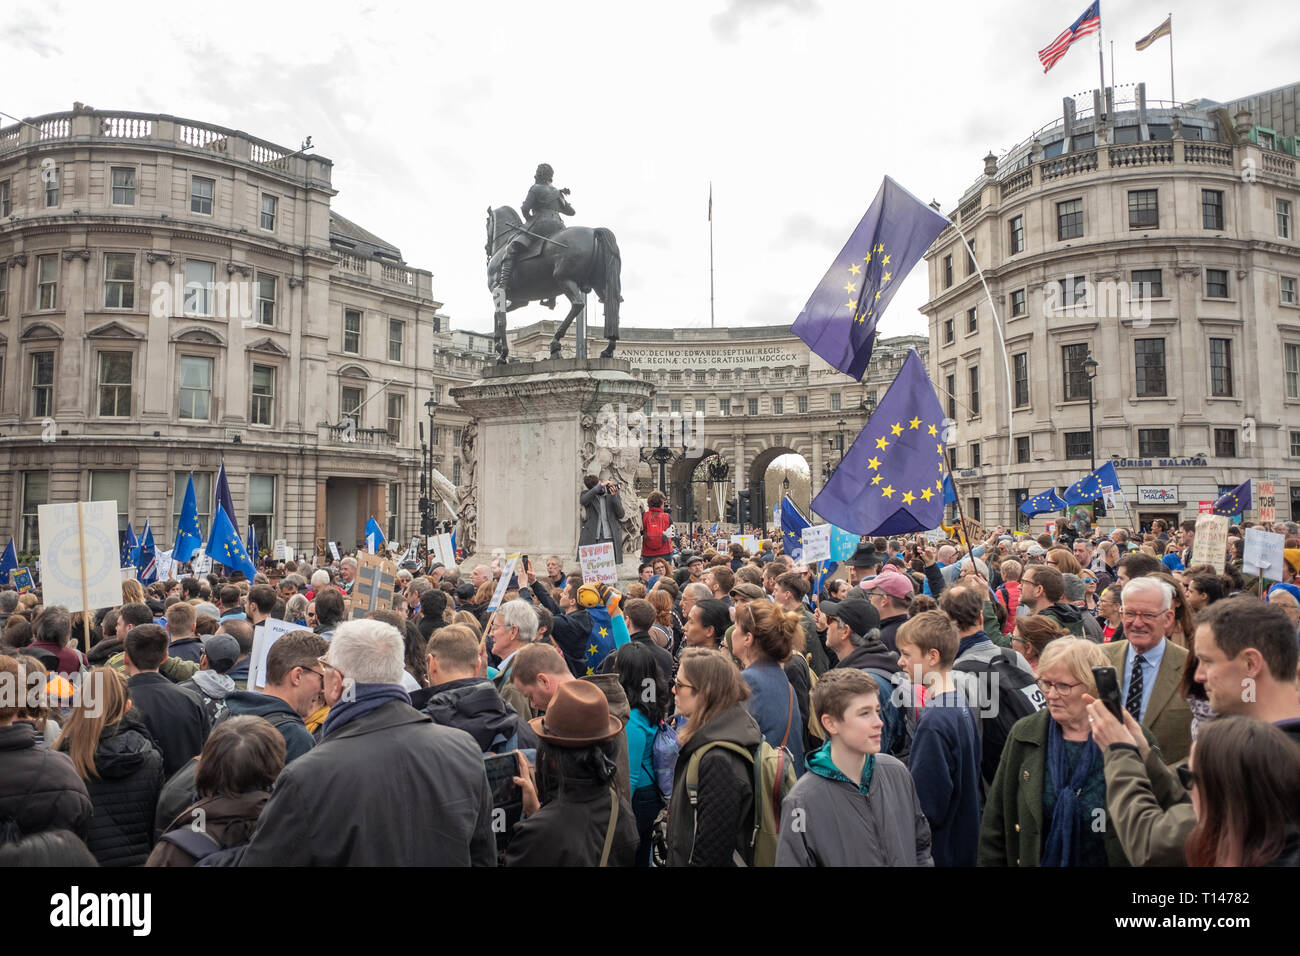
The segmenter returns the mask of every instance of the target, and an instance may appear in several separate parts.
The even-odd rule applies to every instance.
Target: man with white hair
[[[338,625],[326,656],[320,659],[325,698],[330,707],[320,744],[284,768],[265,807],[240,865],[251,866],[492,866],[497,858],[491,820],[492,799],[480,749],[472,737],[462,730],[440,726],[412,707],[401,685],[404,661],[404,639],[393,626],[377,620],[355,620]]]
[[[339,577],[340,575],[340,582],[345,594],[350,594],[354,585],[359,565],[357,561],[354,557],[348,556],[343,558],[340,562]]]
[[[1174,591],[1171,585],[1156,578],[1138,576],[1123,586],[1122,597],[1123,640],[1100,645],[1116,670],[1121,686],[1121,701],[1134,719],[1155,736],[1165,763],[1173,764],[1187,757],[1191,746],[1191,709],[1178,688],[1189,651],[1167,640],[1166,635],[1175,626]]]
[[[513,659],[517,651],[535,641],[538,625],[538,617],[531,604],[517,599],[504,602],[493,617],[490,635],[492,642],[492,653],[501,660],[495,683],[498,692],[518,713],[526,716],[530,714],[527,698],[515,688],[512,679]]]
[[[693,582],[685,586],[681,593],[681,608],[683,619],[689,618],[691,610],[698,601],[712,599],[712,593],[708,586],[701,582]]]

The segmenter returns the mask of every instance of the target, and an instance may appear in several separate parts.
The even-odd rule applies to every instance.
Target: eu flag
[[[784,496],[781,505],[781,530],[784,553],[796,562],[802,560],[802,530],[811,524],[800,513],[788,496]]]
[[[1057,494],[1053,487],[1046,492],[1030,497],[1018,507],[1021,512],[1031,518],[1044,513],[1058,513],[1068,508],[1068,503]]]
[[[17,571],[19,567],[14,540],[11,535],[9,543],[0,557],[0,584],[9,585],[11,572]]]
[[[371,554],[377,554],[380,546],[385,542],[385,537],[379,525],[372,515],[368,520],[365,531],[367,547]]]
[[[900,372],[842,462],[812,504],[812,510],[846,530],[863,535],[897,534],[928,530],[938,526],[942,517],[944,457],[943,412],[918,353],[912,348]]]
[[[214,519],[208,554],[212,557],[214,561],[232,569],[241,571],[250,582],[255,578],[256,571],[230,519],[226,513],[224,507],[218,506]]]
[[[943,479],[943,491],[944,495],[943,504],[946,505],[957,502],[957,495],[950,475],[945,475]]]
[[[191,472],[180,513],[177,534],[173,550],[173,559],[178,563],[188,562],[202,544],[201,530],[198,519],[197,505],[192,473]]]
[[[1212,511],[1214,515],[1229,516],[1235,516],[1253,507],[1252,479],[1248,479],[1237,487],[1221,496],[1215,501]]]
[[[1070,505],[1088,504],[1102,497],[1102,487],[1107,485],[1115,489],[1120,486],[1113,462],[1106,462],[1100,467],[1089,473],[1069,487],[1064,496],[1065,502]]]
[[[877,325],[899,285],[949,221],[886,176],[873,202],[793,324],[791,331],[834,368],[859,380],[863,376],[871,356]]]
[[[594,674],[607,655],[615,650],[617,645],[615,637],[613,620],[607,606],[599,604],[588,610],[592,624],[585,655],[586,675]]]
[[[129,565],[134,565],[134,556],[138,548],[139,541],[134,531],[130,520],[128,520],[121,548],[121,557],[120,566],[125,567]]]

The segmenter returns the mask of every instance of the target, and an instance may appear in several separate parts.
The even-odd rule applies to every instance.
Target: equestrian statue
[[[525,221],[510,207],[489,208],[487,222],[488,285],[494,296],[494,334],[499,365],[507,362],[506,313],[536,301],[554,309],[558,294],[568,298],[571,307],[550,343],[551,358],[560,358],[563,335],[584,307],[584,295],[594,290],[604,306],[606,348],[599,354],[612,357],[618,337],[621,296],[621,258],[614,234],[607,228],[567,227],[560,215],[571,216],[576,213],[567,200],[570,190],[553,187],[553,167],[544,163],[537,167],[535,180],[520,208],[527,217]]]

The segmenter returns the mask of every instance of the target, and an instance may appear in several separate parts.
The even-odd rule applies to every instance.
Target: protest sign
[[[172,550],[158,551],[155,558],[158,581],[166,581],[171,577],[173,570],[174,563]]]
[[[121,567],[120,572],[122,581],[137,580],[137,569],[132,565]]]
[[[266,661],[268,652],[275,642],[288,633],[301,629],[295,622],[269,618],[255,628],[253,646],[249,663],[248,688],[264,689],[266,683]]]
[[[595,544],[579,546],[579,554],[583,583],[602,582],[612,586],[617,584],[617,568],[613,542],[600,542]]]
[[[830,560],[831,555],[830,548],[831,524],[826,524],[806,526],[802,531],[802,561],[808,564],[812,564],[819,561]]]
[[[428,536],[428,550],[433,556],[434,561],[441,563],[444,567],[451,568],[456,566],[455,554],[451,542],[452,535],[448,533]]]
[[[756,554],[759,550],[759,537],[751,534],[742,534],[732,539],[738,541],[748,554]]]
[[[1257,480],[1253,483],[1255,495],[1255,506],[1258,510],[1260,523],[1270,525],[1277,521],[1276,510],[1275,483],[1273,481]]]
[[[1213,510],[1214,502],[1209,500],[1200,500],[1198,503],[1198,514],[1212,514]]]
[[[1283,568],[1285,541],[1285,535],[1254,528],[1246,528],[1245,535],[1242,572],[1246,574],[1254,575],[1273,581],[1280,581],[1283,576]]]
[[[25,593],[34,590],[34,585],[31,570],[20,568],[12,573],[13,583],[19,593]]]
[[[349,619],[364,619],[371,611],[392,609],[395,601],[397,566],[393,562],[375,555],[359,552],[356,557],[358,568],[352,591],[345,603],[347,609],[345,617]]]
[[[41,546],[42,596],[46,606],[60,605],[72,612],[115,606],[121,603],[121,573],[114,574],[120,567],[117,516],[118,504],[114,501],[42,505],[37,508]]]
[[[1195,536],[1191,564],[1211,564],[1219,574],[1224,573],[1226,560],[1227,537],[1230,521],[1226,516],[1202,514],[1196,518]]]
[[[1116,507],[1116,493],[1114,487],[1110,485],[1102,485],[1101,489],[1104,507],[1109,510]]]
[[[291,546],[286,545],[285,550],[285,555],[284,560],[289,561],[293,561],[295,558],[295,551]]]
[[[213,562],[212,558],[201,549],[191,558],[191,567],[194,575],[208,575],[211,571]]]
[[[286,539],[275,539],[273,549],[273,559],[277,561],[287,560],[287,543]]]
[[[331,556],[334,561],[340,561],[340,554],[336,542],[330,541],[328,544]]]
[[[487,610],[491,613],[495,612],[501,604],[505,594],[509,587],[510,580],[514,575],[520,559],[520,552],[508,556],[508,560],[502,571],[501,576],[497,584]]]

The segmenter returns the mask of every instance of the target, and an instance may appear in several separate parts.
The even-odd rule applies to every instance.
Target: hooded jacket
[[[200,696],[208,715],[209,723],[214,726],[226,710],[226,697],[236,690],[235,681],[226,674],[221,674],[214,670],[200,670],[179,686]]]
[[[277,697],[252,691],[235,690],[226,695],[225,702],[228,716],[257,716],[268,720],[284,737],[286,746],[286,765],[311,750],[316,742],[307,730],[303,719],[289,704]]]
[[[94,811],[86,839],[86,844],[101,866],[139,866],[148,857],[153,845],[153,826],[155,810],[164,781],[162,756],[141,718],[129,710],[118,723],[106,727],[101,734],[94,757],[97,775],[85,780]]]
[[[739,755],[724,749],[714,748],[704,755],[699,766],[699,783],[696,806],[691,806],[686,790],[686,771],[691,755],[708,743],[715,741],[731,741],[753,751],[760,746],[762,735],[758,725],[741,703],[713,717],[682,745],[675,768],[674,787],[669,806],[669,827],[667,841],[667,862],[669,866],[732,866],[747,856],[754,812],[753,767]]]
[[[930,827],[922,811],[911,776],[903,763],[884,753],[867,759],[861,782],[853,783],[833,764],[828,743],[807,758],[808,771],[784,798],[776,861],[776,866],[932,866]]]
[[[36,732],[30,723],[17,722],[0,729],[0,838],[21,836],[52,829],[69,829],[84,839],[87,834],[93,810],[87,789],[67,755],[48,749],[36,747]]]
[[[198,800],[173,819],[166,832],[190,826],[197,820],[202,820],[205,832],[224,849],[247,843],[270,794],[264,791],[253,791],[232,797],[214,796]],[[172,842],[159,840],[144,866],[151,867],[190,867],[196,864],[195,858]]]
[[[1054,619],[1074,637],[1084,637],[1083,611],[1073,606],[1062,602],[1058,602],[1044,608],[1037,613]]]
[[[906,765],[910,755],[911,731],[907,714],[900,710],[899,703],[912,699],[906,688],[902,693],[896,693],[897,688],[910,686],[898,663],[898,654],[889,650],[879,639],[868,637],[863,644],[854,648],[846,657],[837,663],[836,669],[850,668],[869,672],[880,688],[879,698],[881,718],[885,725],[881,743],[881,753],[897,757]],[[911,723],[916,719],[913,713]]]
[[[423,711],[438,724],[463,730],[471,735],[484,753],[504,753],[512,750],[537,748],[538,742],[536,735],[528,724],[486,678],[471,677],[446,682],[433,687]]]

